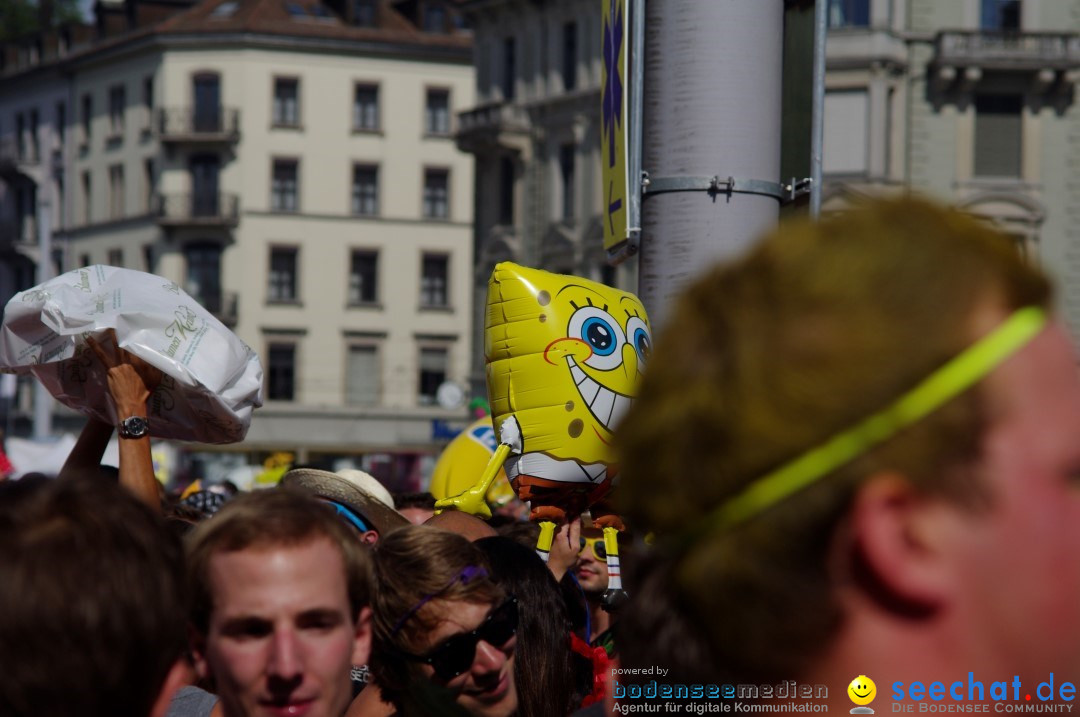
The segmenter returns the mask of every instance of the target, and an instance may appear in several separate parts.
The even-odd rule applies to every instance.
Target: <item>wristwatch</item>
[[[146,418],[142,416],[131,416],[121,421],[118,428],[119,436],[123,438],[141,438],[148,435],[148,422]]]

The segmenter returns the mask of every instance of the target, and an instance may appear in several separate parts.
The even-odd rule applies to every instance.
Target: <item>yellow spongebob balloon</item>
[[[532,503],[532,519],[560,522],[573,517],[600,501],[610,489],[615,470],[611,433],[629,408],[651,348],[651,332],[643,305],[636,296],[589,280],[503,263],[496,266],[489,284],[485,332],[488,397],[501,441],[511,446],[504,468],[519,497]]]

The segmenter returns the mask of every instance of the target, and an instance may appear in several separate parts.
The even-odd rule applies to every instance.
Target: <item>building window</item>
[[[125,193],[124,170],[123,165],[117,164],[109,167],[109,219],[116,220],[122,219],[125,215]]]
[[[503,48],[502,96],[504,100],[509,101],[515,99],[516,76],[516,42],[514,37],[509,37],[504,39]]]
[[[274,93],[272,113],[272,120],[275,127],[298,127],[300,122],[299,113],[299,80],[295,78],[274,78]]]
[[[92,179],[90,170],[86,170],[81,174],[82,194],[82,224],[89,225],[92,220]]]
[[[1022,100],[1020,95],[978,95],[975,99],[975,135],[974,174],[978,177],[1020,177],[1022,173]]]
[[[153,76],[146,76],[143,81],[143,125],[142,130],[143,134],[149,134],[152,132],[153,120],[154,96],[154,80]]]
[[[62,150],[66,141],[66,105],[63,101],[56,104],[56,129],[59,146]]]
[[[868,171],[869,141],[869,96],[866,90],[827,91],[824,102],[824,125],[823,172],[833,174],[864,174]]]
[[[145,158],[144,163],[144,210],[149,214],[153,212],[154,208],[154,196],[156,192],[156,183],[155,164],[153,158]]]
[[[448,350],[444,348],[421,348],[419,355],[419,380],[418,401],[420,405],[435,405],[438,388],[447,380]]]
[[[869,27],[869,12],[870,0],[829,0],[828,13],[828,23],[830,28],[853,27]]]
[[[353,111],[353,129],[359,131],[379,131],[379,89],[377,85],[359,84],[355,86]]]
[[[371,406],[378,404],[380,382],[377,347],[370,345],[352,345],[348,347],[346,386],[346,404],[354,406]]]
[[[425,130],[427,134],[445,136],[450,134],[450,91],[445,89],[427,89],[425,113]]]
[[[107,255],[107,262],[109,266],[118,267],[124,267],[124,253],[122,248],[109,249]]]
[[[91,266],[91,256],[88,254],[81,254],[79,260],[79,267],[84,268]]]
[[[277,212],[298,212],[298,162],[294,160],[274,160],[273,165],[271,209]]]
[[[26,133],[25,118],[22,113],[18,113],[15,118],[16,130],[16,153],[17,159],[21,161],[26,159],[27,150],[26,143]]]
[[[297,276],[298,250],[294,248],[272,248],[270,255],[268,298],[269,302],[295,302],[297,298]]]
[[[575,171],[576,147],[572,144],[565,144],[560,147],[559,156],[560,173],[562,185],[562,216],[564,220],[570,220],[574,218],[576,193],[575,180]]]
[[[378,253],[373,251],[353,251],[351,258],[348,301],[350,305],[369,304],[376,303],[378,299]]]
[[[296,344],[288,343],[271,343],[268,347],[268,353],[267,392],[269,400],[292,401],[295,396]]]
[[[353,10],[353,21],[356,26],[363,27],[375,27],[376,23],[376,0],[353,0],[352,6]]]
[[[353,169],[352,190],[352,213],[356,215],[368,215],[373,216],[378,214],[378,167],[373,165],[354,165]]]
[[[422,20],[422,27],[424,32],[431,33],[444,33],[446,30],[446,13],[445,9],[441,4],[429,3],[424,6]]]
[[[29,133],[31,157],[33,161],[37,161],[41,157],[39,135],[39,114],[36,108],[30,111]]]
[[[443,307],[448,307],[448,269],[449,257],[445,255],[433,254],[424,254],[422,260],[421,288],[420,303],[422,308]]]
[[[500,160],[499,211],[499,224],[507,226],[513,225],[514,219],[515,169],[514,161],[511,157],[503,156]]]
[[[423,217],[431,219],[447,219],[449,215],[448,199],[449,183],[449,170],[441,169],[425,169],[423,200]]]
[[[91,143],[92,130],[93,99],[91,94],[87,93],[82,96],[81,103],[81,129],[82,133],[81,142],[85,149]]]
[[[212,313],[220,312],[225,303],[221,286],[221,259],[222,249],[220,245],[212,243],[194,243],[185,247],[184,252],[187,266],[184,290]]]
[[[564,89],[569,91],[576,88],[577,60],[577,25],[573,22],[567,22],[563,27],[562,77]]]
[[[109,106],[110,138],[118,138],[122,136],[124,129],[124,114],[126,103],[126,93],[124,85],[118,85],[110,88],[109,93]]]
[[[1021,27],[1021,0],[981,0],[981,29],[993,31],[1018,31]]]

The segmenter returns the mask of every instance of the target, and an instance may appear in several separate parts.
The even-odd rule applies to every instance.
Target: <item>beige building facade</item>
[[[415,487],[452,428],[463,426],[467,410],[452,388],[464,386],[471,358],[473,163],[453,142],[454,111],[475,104],[470,37],[456,24],[453,3],[358,2],[339,8],[314,2],[285,3],[268,0],[210,0],[163,19],[89,44],[78,57],[66,60],[70,101],[64,215],[55,232],[61,270],[100,262],[149,271],[176,281],[232,328],[263,360],[266,405],[256,412],[246,441],[225,453],[200,455],[202,473],[287,450],[301,463],[365,467],[392,486]],[[0,81],[0,131],[9,127],[10,87],[21,73],[16,69]],[[99,18],[141,7],[131,4],[99,7]]]

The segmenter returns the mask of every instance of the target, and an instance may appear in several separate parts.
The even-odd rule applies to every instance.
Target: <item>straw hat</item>
[[[365,519],[373,529],[382,536],[393,530],[410,524],[406,518],[395,510],[393,500],[388,490],[372,476],[362,471],[350,469],[334,472],[308,468],[296,468],[285,473],[281,480],[282,485],[297,486],[320,497],[346,506]]]

